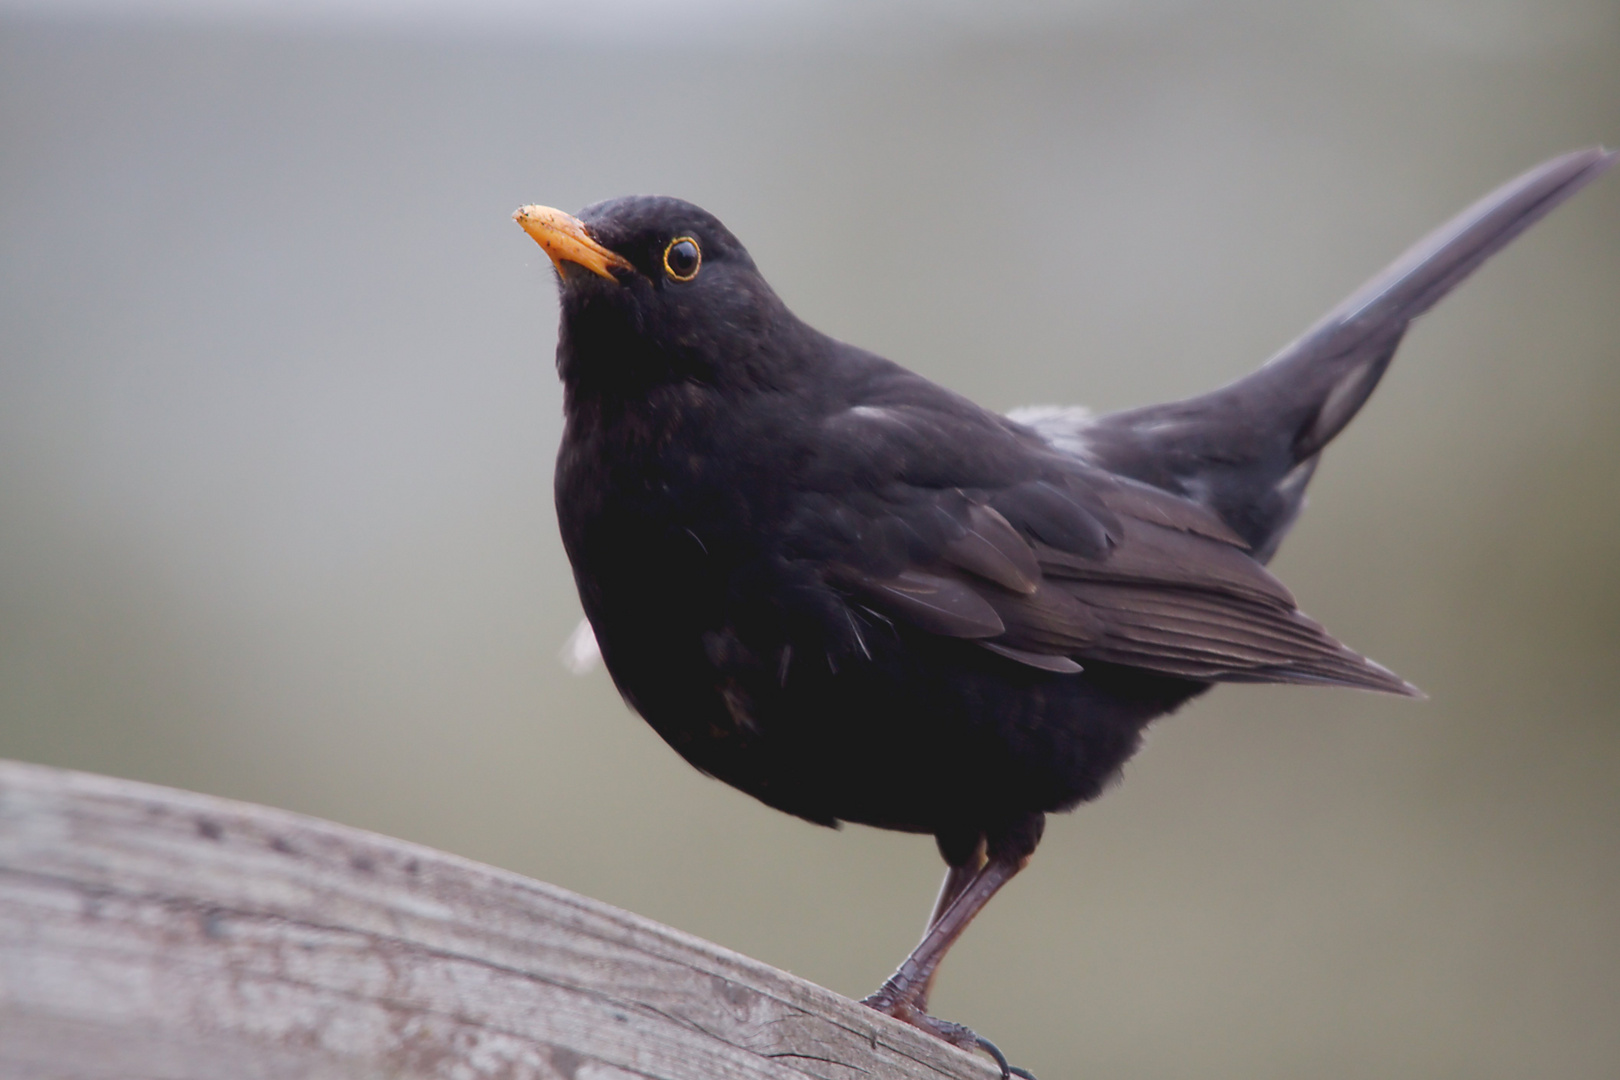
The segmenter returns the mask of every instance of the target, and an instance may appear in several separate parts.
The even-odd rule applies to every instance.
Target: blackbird
[[[674,197],[634,196],[594,204],[575,216],[532,205],[514,215],[553,260],[562,298],[557,360],[567,419],[555,473],[555,504],[582,605],[621,695],[686,761],[775,808],[828,827],[844,821],[933,835],[948,869],[921,943],[866,1004],[964,1047],[988,1046],[968,1029],[927,1015],[928,988],[944,953],[991,896],[1028,862],[1050,814],[1096,797],[1138,747],[1144,726],[1220,682],[1305,683],[1417,695],[1412,685],[1333,639],[1265,568],[1298,513],[1321,453],[1371,395],[1408,325],[1502,246],[1614,163],[1617,154],[1595,147],[1552,160],[1501,187],[1422,240],[1251,375],[1200,397],[1098,417],[1078,408],[1040,407],[1000,416],[881,357],[828,337],[799,320],[769,286],[740,242],[710,213]]]

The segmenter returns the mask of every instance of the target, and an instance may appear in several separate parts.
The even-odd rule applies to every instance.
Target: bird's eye
[[[701,253],[696,240],[690,237],[677,237],[666,247],[663,258],[664,266],[671,279],[683,282],[692,280],[698,273],[701,263]]]

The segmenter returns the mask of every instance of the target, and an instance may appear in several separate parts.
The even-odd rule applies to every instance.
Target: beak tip
[[[513,213],[513,218],[546,252],[562,274],[563,263],[574,263],[608,280],[617,281],[613,270],[633,270],[632,264],[622,256],[610,250],[590,236],[582,222],[564,212],[540,205],[524,205]]]

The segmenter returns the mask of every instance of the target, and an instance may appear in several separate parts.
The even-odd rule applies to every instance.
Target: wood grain
[[[430,849],[291,813],[157,786],[18,763],[0,762],[0,1075],[10,1080],[41,1078],[407,1078],[597,1080],[637,1077],[682,1080],[973,1078],[995,1076],[992,1066],[801,979],[680,932],[552,886]]]

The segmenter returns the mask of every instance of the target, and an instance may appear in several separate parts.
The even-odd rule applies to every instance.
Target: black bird
[[[1412,248],[1253,374],[1202,397],[1099,417],[1057,407],[999,416],[883,358],[825,336],[793,316],[737,240],[713,215],[675,198],[635,196],[595,204],[575,218],[547,207],[526,206],[514,216],[554,261],[562,296],[557,366],[564,385],[566,425],[555,473],[555,505],[584,610],[622,696],[689,763],[778,809],[829,827],[843,821],[933,835],[949,868],[922,942],[867,1004],[967,1048],[985,1044],[967,1029],[926,1015],[934,969],[969,921],[1034,852],[1047,815],[1095,798],[1137,748],[1144,725],[1220,682],[1308,683],[1416,695],[1413,686],[1333,639],[1264,567],[1295,518],[1321,453],[1371,395],[1408,325],[1497,250],[1616,161],[1600,147],[1554,159],[1494,191]]]

